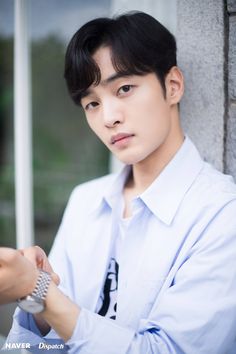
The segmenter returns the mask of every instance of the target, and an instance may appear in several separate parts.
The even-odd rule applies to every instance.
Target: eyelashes
[[[136,85],[126,84],[119,87],[119,88],[116,92],[116,96],[119,97],[124,97],[129,96],[129,95],[133,90],[135,86]],[[85,103],[84,109],[85,111],[94,110],[100,104],[99,101],[91,101],[86,104]]]
[[[93,101],[89,103],[83,108],[87,111],[88,110],[95,109],[97,105],[98,107],[99,103],[95,101]]]
[[[122,86],[121,86],[118,91],[117,93],[120,94],[126,94],[128,93],[133,89],[134,85],[127,84]]]

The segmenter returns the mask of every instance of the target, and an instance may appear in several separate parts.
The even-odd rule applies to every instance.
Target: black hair
[[[67,48],[65,60],[65,70],[64,75],[70,95],[76,104],[80,104],[81,99],[89,86],[93,84],[98,85],[101,79],[100,69],[92,57],[96,50],[102,46],[109,46],[111,49],[111,59],[115,70],[120,73],[126,75],[143,75],[152,72],[156,74],[163,89],[164,97],[166,92],[165,85],[165,78],[171,67],[176,66],[176,42],[174,37],[164,26],[151,16],[142,12],[132,12],[112,18],[98,18],[88,22],[77,31],[72,38]]]

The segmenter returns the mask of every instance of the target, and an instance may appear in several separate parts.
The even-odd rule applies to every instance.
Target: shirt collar
[[[167,224],[171,224],[181,202],[201,170],[204,163],[199,154],[195,146],[190,139],[186,136],[182,145],[175,155],[161,173],[149,187],[146,191],[139,196],[153,214]]]
[[[104,190],[100,191],[99,196],[94,204],[94,207],[92,208],[92,212],[100,212],[104,210],[107,206],[112,209],[115,209],[117,206],[121,201],[122,194],[125,183],[131,170],[131,166],[129,165],[125,165],[120,172],[117,173],[109,176],[110,177],[107,183],[104,187]]]
[[[119,173],[115,175],[113,180],[112,180],[110,185],[108,185],[104,194],[104,200],[108,203],[111,208],[114,208],[119,197],[119,200],[122,195],[124,186],[131,170],[131,166],[129,165],[125,165]]]
[[[149,209],[153,214],[165,223],[169,225],[172,221],[182,200],[203,167],[203,162],[197,149],[188,136],[186,136],[182,145],[175,155],[161,173],[139,198]],[[120,202],[124,185],[131,170],[131,165],[126,165],[118,174],[114,174],[106,185],[105,190],[101,192],[100,196],[94,204],[93,211],[102,211],[106,207],[114,209]]]

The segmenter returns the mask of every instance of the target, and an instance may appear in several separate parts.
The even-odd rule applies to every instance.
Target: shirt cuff
[[[58,338],[58,336],[54,330],[52,329],[46,334],[48,335],[42,336],[42,335],[34,319],[33,315],[24,311],[20,310],[19,313],[18,317],[18,321],[19,325],[25,329],[29,330],[30,332],[34,334],[41,339],[54,338]]]
[[[10,332],[6,340],[5,344],[3,348],[9,347],[9,344],[21,343],[25,343],[28,345],[27,349],[30,348],[30,352],[43,354],[44,353],[48,353],[49,349],[54,349],[56,353],[67,353],[68,349],[65,344],[58,336],[54,330],[51,330],[47,335],[43,337],[36,324],[32,315],[17,308],[14,314],[13,319],[13,324]]]
[[[126,327],[119,326],[114,320],[108,319],[97,314],[82,308],[75,328],[72,337],[65,343],[70,347],[68,354],[85,353],[89,353],[118,354],[122,354],[127,353],[129,347],[133,339],[135,334],[134,330]]]

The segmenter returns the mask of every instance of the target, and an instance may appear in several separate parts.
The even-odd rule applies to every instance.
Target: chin
[[[144,159],[139,156],[117,156],[116,154],[117,159],[123,163],[127,165],[134,165],[144,160]]]

